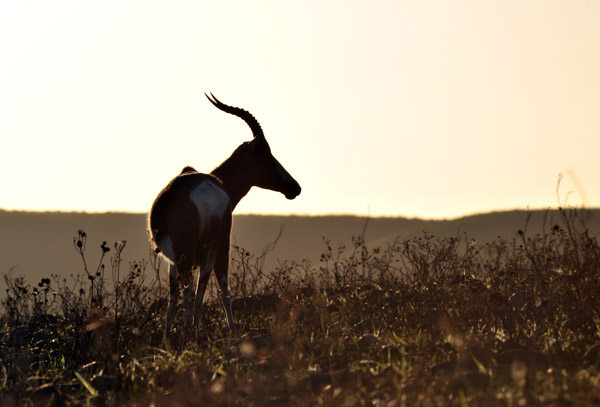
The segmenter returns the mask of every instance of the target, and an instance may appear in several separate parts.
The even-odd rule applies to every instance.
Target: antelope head
[[[301,188],[299,184],[279,162],[273,155],[259,123],[249,112],[243,109],[226,105],[219,101],[211,92],[211,96],[205,95],[214,106],[223,111],[239,117],[247,123],[251,129],[254,136],[252,140],[242,143],[222,165],[212,172],[226,183],[226,178],[231,180],[230,185],[234,182],[247,185],[249,189],[252,185],[282,193],[288,199],[293,199],[300,194]]]

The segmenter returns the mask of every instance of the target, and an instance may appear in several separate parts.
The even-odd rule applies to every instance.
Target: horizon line
[[[303,213],[270,213],[248,212],[236,212],[233,216],[262,216],[285,217],[355,217],[369,219],[385,219],[393,218],[416,219],[430,221],[448,221],[475,216],[507,212],[523,212],[556,211],[562,209],[599,210],[600,207],[587,207],[583,205],[569,205],[565,207],[552,206],[544,207],[523,207],[501,208],[492,209],[473,212],[466,212],[460,215],[448,216],[426,216],[399,214],[370,214],[346,212]],[[6,208],[0,207],[0,212],[31,213],[85,214],[97,215],[108,214],[117,214],[148,215],[148,212],[140,211],[118,210],[104,210],[100,211],[96,210],[58,209],[38,209]]]

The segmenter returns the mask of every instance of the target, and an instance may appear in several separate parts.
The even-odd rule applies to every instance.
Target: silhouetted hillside
[[[453,236],[464,233],[481,243],[492,240],[499,236],[511,237],[526,225],[527,211],[511,211],[474,215],[452,220],[430,220],[399,218],[370,218],[347,216],[281,216],[241,215],[235,216],[232,243],[258,254],[277,237],[283,227],[282,234],[275,248],[267,257],[264,268],[268,271],[274,269],[280,260],[297,260],[308,259],[317,264],[325,247],[322,238],[327,237],[335,247],[340,243],[350,244],[352,236],[361,234],[365,229],[365,238],[369,246],[382,246],[398,237],[402,239],[420,235],[425,231],[436,236]],[[88,213],[32,212],[0,211],[0,274],[14,268],[15,275],[24,275],[29,283],[35,283],[52,273],[65,276],[83,271],[81,260],[73,246],[73,239],[79,229],[85,230],[88,236],[87,249],[87,258],[90,268],[95,268],[101,255],[100,245],[106,240],[111,248],[114,242],[122,240],[128,241],[124,253],[124,266],[128,267],[128,261],[149,259],[149,249],[145,214],[115,213],[93,214]],[[539,233],[546,218],[546,231],[559,219],[558,211],[532,211],[527,234]],[[600,231],[600,210],[595,209],[586,211],[586,224],[594,233]],[[5,285],[1,280],[0,287]]]

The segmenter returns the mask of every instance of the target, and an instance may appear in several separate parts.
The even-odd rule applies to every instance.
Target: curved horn
[[[238,117],[245,121],[250,127],[255,138],[264,138],[264,134],[261,127],[259,123],[250,112],[240,108],[227,105],[218,100],[212,93],[208,96],[205,92],[205,95],[212,104],[219,109],[225,112],[229,113]]]

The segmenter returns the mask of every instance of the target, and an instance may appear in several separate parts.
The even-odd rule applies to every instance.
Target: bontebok
[[[200,173],[188,166],[161,191],[153,203],[150,214],[149,225],[152,243],[155,251],[160,252],[169,260],[169,282],[170,290],[164,337],[168,337],[176,311],[176,306],[180,291],[183,290],[183,326],[180,337],[180,346],[185,342],[185,332],[191,324],[189,319],[193,318],[193,323],[199,330],[204,294],[210,274],[214,270],[220,289],[229,327],[233,330],[234,325],[228,279],[230,239],[232,212],[240,200],[255,186],[281,192],[287,199],[293,199],[301,193],[301,187],[273,156],[258,121],[247,111],[224,104],[211,94],[212,98],[206,95],[213,105],[219,109],[243,119],[251,128],[254,138],[240,145],[231,156],[209,174]],[[209,137],[206,144],[210,145]]]

